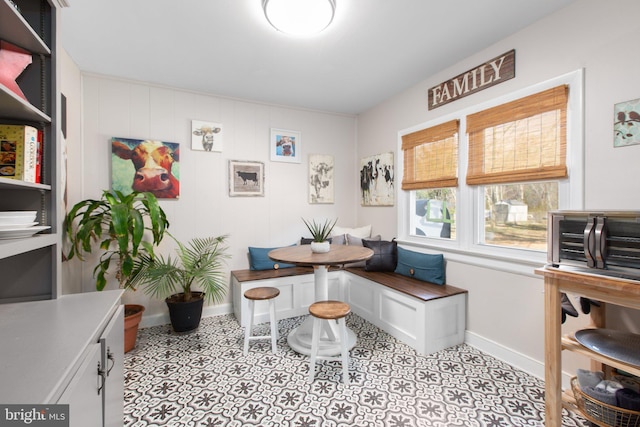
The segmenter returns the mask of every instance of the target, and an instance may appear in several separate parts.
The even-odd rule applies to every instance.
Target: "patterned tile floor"
[[[256,426],[328,427],[334,426],[434,427],[474,426],[500,427],[521,426],[543,426],[544,408],[543,382],[467,345],[461,345],[427,356],[419,355],[412,349],[356,315],[350,314],[347,325],[357,333],[358,340],[350,355],[350,386],[340,384],[341,371],[339,362],[322,362],[313,384],[307,383],[308,359],[288,348],[285,337],[289,331],[300,324],[303,317],[280,320],[279,354],[272,355],[268,341],[253,342],[247,357],[242,354],[243,331],[233,315],[204,318],[196,333],[176,335],[168,325],[140,330],[137,348],[127,354],[125,360],[125,427],[167,426],[235,427]],[[564,411],[563,426],[585,426],[584,420]],[[256,327],[256,333],[268,334],[268,324]]]

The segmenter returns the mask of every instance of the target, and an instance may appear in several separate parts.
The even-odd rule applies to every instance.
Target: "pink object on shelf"
[[[0,83],[2,84],[17,95],[27,101],[26,97],[16,82],[16,79],[32,61],[31,53],[5,41],[0,41]]]

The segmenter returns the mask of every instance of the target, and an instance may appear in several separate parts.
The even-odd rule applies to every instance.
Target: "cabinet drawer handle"
[[[107,359],[112,362],[111,363],[110,367],[108,367],[106,374],[108,377],[115,365],[115,357],[113,353],[111,352],[109,346],[107,349]]]
[[[101,392],[104,388],[106,378],[105,370],[101,369],[101,365],[99,361],[97,366],[98,384],[97,392],[99,396]]]

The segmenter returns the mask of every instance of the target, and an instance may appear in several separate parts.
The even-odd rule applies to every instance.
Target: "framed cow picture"
[[[301,133],[297,131],[271,128],[270,147],[270,157],[272,162],[273,161],[295,163],[301,163]]]
[[[309,204],[329,204],[334,203],[334,159],[331,155],[309,154]]]
[[[111,167],[112,177],[111,183],[112,189],[128,194],[134,191],[144,192],[148,191],[152,193],[158,198],[176,199],[180,197],[179,143],[174,143],[148,139],[144,140],[127,138],[113,137],[110,142],[112,155]]]
[[[245,161],[229,160],[229,196],[233,197],[238,196],[264,196],[264,163],[255,161]]]
[[[394,152],[389,152],[367,157],[361,159],[360,172],[361,206],[393,206],[395,201],[394,166]]]
[[[219,123],[208,122],[196,120],[192,120],[191,145],[191,149],[198,151],[221,152],[223,151],[223,125]]]

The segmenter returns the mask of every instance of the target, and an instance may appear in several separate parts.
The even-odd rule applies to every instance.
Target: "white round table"
[[[340,245],[331,245],[329,253],[312,253],[310,245],[300,245],[276,249],[269,252],[268,256],[275,261],[303,266],[314,266],[314,281],[315,301],[328,300],[328,267],[332,265],[338,265],[367,260],[373,256],[373,251],[362,246]],[[313,320],[310,316],[305,319],[301,325],[291,331],[287,338],[289,346],[296,351],[310,356]],[[324,356],[332,356],[341,353],[340,340],[338,340],[337,325],[333,325],[333,322],[327,322],[323,330],[318,354]],[[356,334],[347,327],[347,334],[348,348],[352,349],[356,341]]]

